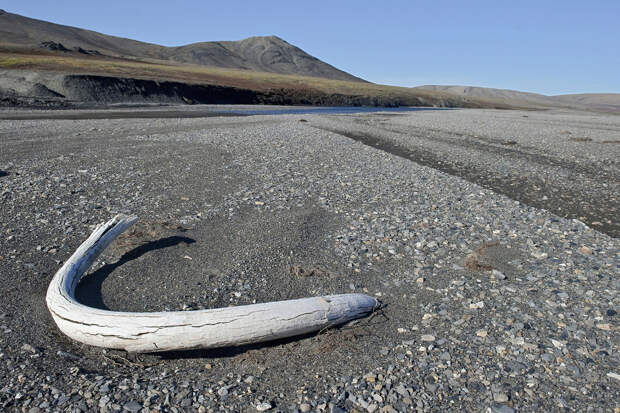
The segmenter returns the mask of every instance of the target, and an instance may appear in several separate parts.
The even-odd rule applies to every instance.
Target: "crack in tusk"
[[[314,311],[309,312],[305,313],[302,313],[290,318],[283,318],[280,320],[289,321],[305,316],[306,316],[317,313],[318,312],[322,312],[322,310],[316,310]],[[324,320],[327,321],[328,321],[327,317],[327,313],[325,313]]]
[[[90,336],[105,337],[113,338],[121,340],[130,340],[134,341],[139,339],[136,337],[124,337],[119,335],[113,334],[96,333],[84,332],[83,334]]]

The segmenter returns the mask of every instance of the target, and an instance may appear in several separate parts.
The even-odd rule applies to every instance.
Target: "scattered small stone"
[[[421,336],[421,340],[425,342],[431,342],[435,341],[435,336],[426,334]]]
[[[515,410],[509,406],[502,404],[493,404],[491,407],[491,411],[494,413],[515,413]]]
[[[495,269],[492,270],[492,275],[496,278],[500,280],[504,280],[506,279],[506,275],[503,273]]]
[[[586,246],[581,246],[583,247],[578,248],[578,251],[583,254],[587,255],[591,255],[593,254],[593,250],[590,248]]]
[[[80,358],[80,357],[71,353],[59,350],[58,352],[57,350],[57,355],[69,360],[79,360]]]
[[[374,374],[368,374],[363,377],[366,382],[373,383],[376,381],[377,376]]]
[[[620,381],[620,374],[619,374],[612,372],[608,372],[606,376],[616,380]]]
[[[541,355],[541,358],[547,362],[552,362],[555,358],[552,354],[548,353],[545,353]]]
[[[142,409],[143,405],[139,403],[134,400],[131,401],[123,405],[123,409],[130,412],[137,412]]]
[[[37,353],[37,350],[31,345],[27,343],[24,343],[21,348],[22,350],[35,354]]]
[[[559,349],[563,347],[564,347],[564,343],[560,341],[553,339],[551,339],[553,346]]]
[[[488,333],[486,330],[484,330],[480,329],[482,330],[477,330],[476,333],[477,336],[480,337],[484,338],[487,337]]]
[[[261,402],[256,405],[256,410],[260,412],[269,410],[273,408],[273,406],[271,402]]]

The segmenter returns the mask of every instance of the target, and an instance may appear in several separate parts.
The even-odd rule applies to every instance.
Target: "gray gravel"
[[[346,120],[320,121],[319,127],[337,132],[367,144],[419,163],[465,179],[529,205],[545,209],[563,217],[578,219],[616,238],[620,235],[620,199],[620,123],[617,115],[595,115],[587,113],[554,111],[552,116],[545,112],[528,112],[512,111],[496,112],[490,117],[488,111],[464,111],[460,110],[441,117],[429,112],[410,117],[396,115],[357,117]]]
[[[610,411],[619,410],[618,318],[619,241],[611,236],[617,225],[618,164],[618,144],[604,143],[618,138],[619,117],[578,113],[457,110],[396,115],[295,116],[189,119],[35,120],[0,121],[0,278],[0,411],[175,411],[472,411],[495,412],[536,411]],[[373,317],[319,334],[260,346],[139,356],[80,345],[64,337],[55,327],[43,302],[46,288],[55,271],[97,224],[118,212],[134,213],[142,217],[137,227],[113,244],[78,287],[80,299],[94,306],[124,311],[187,310],[355,291],[378,296],[387,306]],[[527,182],[537,175],[564,193],[588,202],[602,224],[555,215],[515,192],[491,190],[488,177],[503,176],[506,183],[518,172]],[[417,163],[395,149],[431,155],[457,166],[443,174],[441,165]],[[588,134],[589,142],[568,140],[562,129]],[[491,148],[516,147],[528,157]],[[359,142],[370,135],[379,149]],[[568,187],[578,173],[584,181]],[[461,171],[476,168],[476,176]]]

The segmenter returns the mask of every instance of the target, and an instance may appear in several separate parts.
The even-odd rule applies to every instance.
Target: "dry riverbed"
[[[618,273],[620,262],[618,211],[620,116],[557,111],[543,112],[452,110],[396,114],[251,116],[243,117],[96,119],[0,120],[0,408],[4,411],[368,411],[614,411],[620,408],[620,368],[618,362]],[[369,318],[315,335],[257,346],[137,356],[85,346],[69,340],[56,329],[45,305],[45,290],[54,273],[97,224],[120,212],[140,215],[140,223],[110,247],[78,287],[78,299],[91,306],[126,311],[192,310],[346,292],[362,292],[380,297],[386,308]]]

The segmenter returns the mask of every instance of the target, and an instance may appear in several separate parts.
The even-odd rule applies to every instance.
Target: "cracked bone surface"
[[[81,245],[55,275],[49,285],[46,298],[48,309],[60,330],[74,340],[94,346],[125,350],[131,352],[155,352],[177,350],[214,348],[269,341],[309,333],[340,324],[368,315],[381,304],[374,298],[361,294],[343,294],[196,311],[137,313],[111,311],[89,307],[77,302],[74,296],[75,289],[82,275],[109,244],[136,221],[137,217],[118,215],[109,221],[98,226],[85,242]]]

